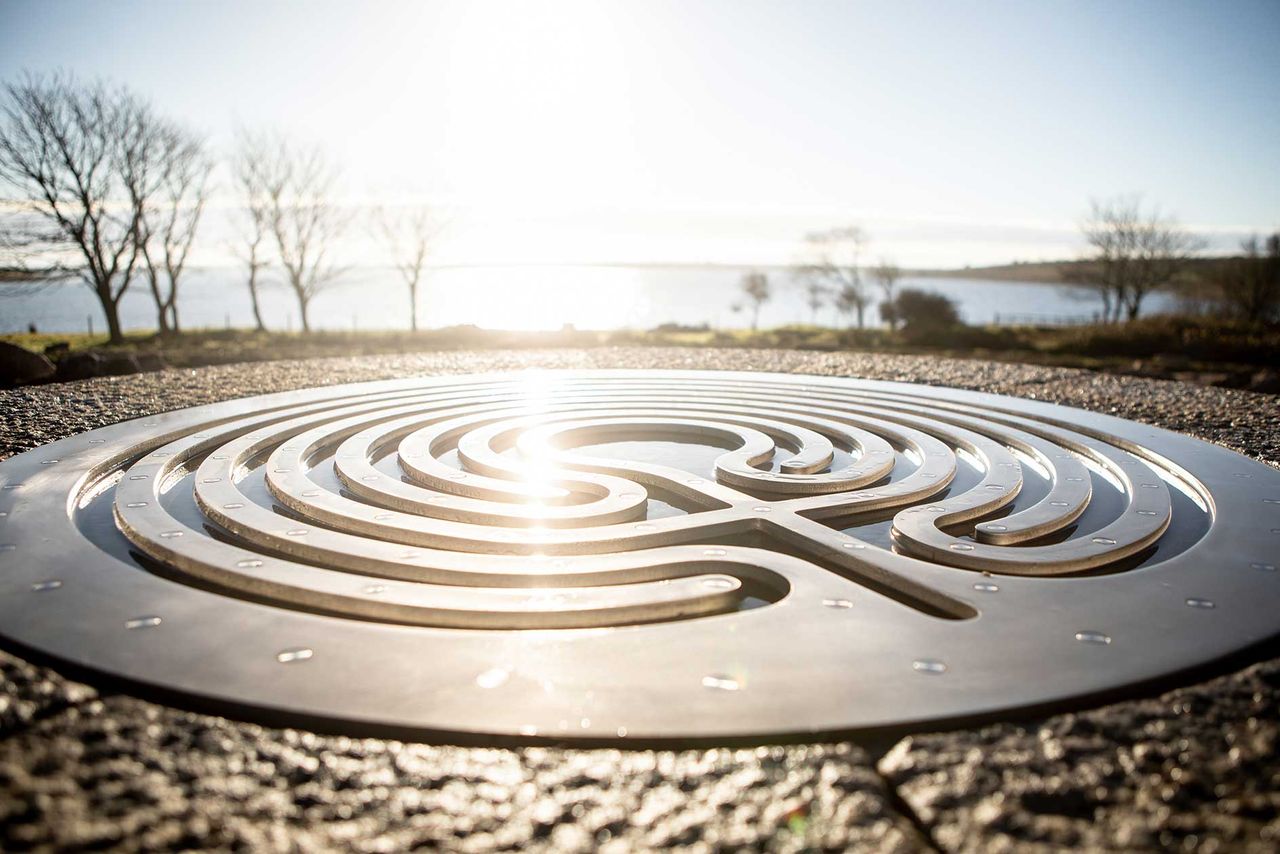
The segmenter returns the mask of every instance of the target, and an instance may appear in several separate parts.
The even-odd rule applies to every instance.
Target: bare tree
[[[881,259],[879,263],[872,271],[873,277],[881,289],[884,297],[882,305],[893,306],[895,299],[895,288],[902,275],[900,268],[894,263]],[[895,313],[891,311],[887,312],[882,311],[892,331],[897,329],[897,318]]]
[[[839,304],[848,304],[856,313],[859,328],[863,326],[865,309],[868,303],[861,276],[859,261],[867,240],[863,230],[855,226],[849,226],[806,235],[803,256],[796,269],[796,276],[804,283],[807,302],[816,321],[816,313],[830,293],[835,292]]]
[[[1103,300],[1104,316],[1111,323],[1122,316],[1131,321],[1138,317],[1143,302],[1150,293],[1170,286],[1201,242],[1180,227],[1175,220],[1163,216],[1157,208],[1145,213],[1137,196],[1092,203],[1090,216],[1081,224],[1081,230],[1090,248],[1090,262],[1079,269],[1079,279],[1093,288]]]
[[[847,319],[852,315],[856,315],[858,326],[862,328],[864,312],[869,302],[867,295],[860,289],[845,283],[836,294],[835,305],[839,313]]]
[[[411,330],[416,332],[418,328],[419,289],[430,249],[444,227],[438,216],[425,204],[406,207],[398,207],[390,210],[384,207],[375,208],[373,215],[375,228],[391,255],[393,264],[408,289]]]
[[[104,83],[82,84],[68,73],[45,76],[27,74],[15,83],[5,84],[0,143],[0,177],[37,226],[12,242],[21,242],[27,255],[48,259],[76,272],[95,295],[104,312],[111,342],[123,342],[118,305],[132,278],[138,258],[136,209],[130,204],[123,183],[124,141],[143,104],[125,89],[109,89]]]
[[[271,209],[266,188],[269,148],[262,137],[240,131],[237,152],[232,163],[232,170],[236,186],[240,193],[246,217],[246,227],[242,230],[240,240],[234,252],[246,266],[247,281],[256,328],[260,332],[266,331],[261,308],[259,289],[263,285],[261,274],[268,267],[266,242],[271,237]]]
[[[161,334],[180,331],[177,304],[179,287],[207,199],[212,162],[207,156],[201,139],[173,122],[157,115],[145,105],[136,111],[125,139],[124,180],[135,213],[136,241],[142,262],[142,268],[157,308],[157,325]]]
[[[1280,319],[1280,231],[1261,241],[1255,235],[1242,242],[1243,257],[1225,260],[1212,279],[1221,300],[1233,315],[1253,323],[1265,323]]]
[[[262,142],[264,154],[261,165],[262,187],[267,205],[267,222],[287,283],[298,302],[302,331],[310,332],[309,308],[314,297],[333,284],[343,271],[332,263],[329,253],[348,225],[349,217],[335,202],[333,194],[338,172],[319,149],[297,147],[279,136]]]
[[[752,307],[751,331],[757,331],[760,310],[763,304],[771,298],[771,293],[768,278],[765,273],[753,270],[745,274],[739,282],[739,288]]]

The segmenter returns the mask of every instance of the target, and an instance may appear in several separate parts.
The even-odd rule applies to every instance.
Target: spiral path
[[[423,379],[312,389],[183,410],[74,436],[0,464],[0,634],[52,656],[231,712],[390,733],[450,733],[586,739],[764,737],[956,719],[1087,696],[1203,663],[1274,634],[1280,626],[1275,552],[1280,551],[1280,472],[1224,449],[1141,424],[1031,401],[903,384],[763,374],[601,371]]]

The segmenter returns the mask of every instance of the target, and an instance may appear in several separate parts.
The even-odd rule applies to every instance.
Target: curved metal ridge
[[[767,374],[598,371],[417,379],[303,390],[170,412],[73,436],[0,464],[0,633],[26,648],[144,685],[217,703],[224,710],[404,734],[453,733],[593,739],[754,738],[924,723],[1081,698],[1202,664],[1280,630],[1280,472],[1219,447],[1134,422],[1033,401],[895,383]]]

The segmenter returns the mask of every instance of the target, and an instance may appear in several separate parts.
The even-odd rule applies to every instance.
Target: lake
[[[558,329],[567,324],[583,329],[649,328],[666,322],[717,327],[749,327],[750,311],[733,309],[742,300],[737,285],[746,268],[698,267],[515,266],[442,268],[429,273],[420,292],[419,321],[423,328],[471,324],[493,329]],[[941,293],[955,301],[965,322],[978,325],[1027,315],[1087,317],[1099,309],[1091,294],[1060,286],[1031,283],[906,276],[899,285]],[[314,300],[311,311],[313,327],[331,329],[402,329],[408,327],[407,293],[394,271],[381,268],[355,268]],[[42,332],[82,332],[91,323],[99,333],[106,328],[92,292],[81,283],[39,285],[0,285],[8,293],[0,299],[0,332],[24,331],[33,321]],[[182,284],[178,311],[184,328],[252,327],[254,321],[242,271],[231,267],[192,270]],[[813,320],[801,287],[785,269],[768,273],[775,294],[759,313],[762,328]],[[155,328],[155,309],[144,281],[136,280],[120,303],[124,328],[142,330]],[[263,291],[264,315],[269,328],[298,329],[297,305],[278,280]],[[1173,310],[1173,300],[1163,293],[1149,296],[1144,314]],[[817,323],[846,325],[830,305],[817,313]],[[880,324],[877,309],[867,311],[866,325]],[[870,289],[879,303],[879,291]]]

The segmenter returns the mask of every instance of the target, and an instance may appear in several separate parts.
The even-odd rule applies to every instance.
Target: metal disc
[[[234,713],[363,732],[603,739],[769,738],[929,723],[1076,700],[1207,663],[1280,631],[1280,471],[1216,446],[1135,422],[1040,402],[899,383],[752,373],[594,371],[523,373],[378,382],[275,394],[174,411],[70,437],[0,463],[0,633],[24,649]]]

